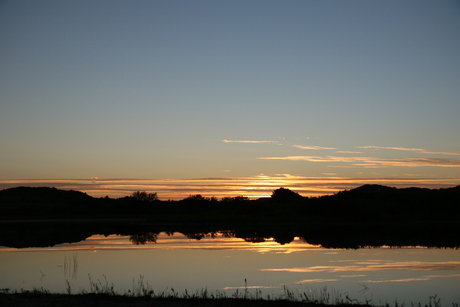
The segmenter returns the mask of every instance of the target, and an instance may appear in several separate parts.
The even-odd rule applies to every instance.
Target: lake
[[[329,297],[329,302],[333,304],[336,299],[366,302],[377,305],[390,304],[428,303],[433,295],[446,307],[460,302],[460,250],[456,249],[413,247],[389,248],[335,249],[309,244],[297,237],[289,244],[280,244],[271,239],[256,243],[219,233],[196,240],[179,233],[165,233],[155,234],[154,243],[135,244],[132,236],[94,235],[81,242],[61,244],[44,248],[19,248],[0,247],[0,289],[21,290],[44,289],[59,293],[89,291],[94,287],[113,287],[118,293],[135,292],[142,287],[151,289],[158,293],[164,292],[184,294],[186,290],[190,294],[206,290],[216,293],[225,293],[229,296],[246,293],[253,297],[280,297],[286,293],[301,296],[304,292],[312,299]]]

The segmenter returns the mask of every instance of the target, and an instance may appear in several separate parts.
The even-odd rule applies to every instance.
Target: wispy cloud
[[[293,147],[308,150],[334,150],[338,148],[327,147],[317,146],[307,146],[297,145],[293,145]]]
[[[393,147],[373,146],[356,146],[356,148],[367,149],[383,149],[388,150],[407,151],[412,151],[427,154],[433,154],[452,155],[460,155],[460,152],[444,152],[430,151],[425,149],[419,148],[415,148],[397,147]]]
[[[460,277],[460,274],[456,274],[452,275],[431,275],[413,278],[394,279],[388,280],[365,280],[361,282],[366,283],[380,283],[399,282],[404,282],[423,281],[428,281],[434,279],[443,278],[447,278]]]
[[[357,151],[337,151],[337,153],[341,153],[352,154],[360,154],[363,152]]]
[[[397,158],[393,159],[370,157],[352,157],[330,156],[287,156],[283,157],[258,157],[258,159],[269,160],[282,160],[299,161],[318,162],[341,163],[350,163],[354,166],[361,167],[386,167],[390,166],[409,167],[431,166],[444,167],[460,167],[460,159],[425,158]]]
[[[259,140],[261,141],[253,140],[227,140],[225,139],[221,141],[225,143],[248,143],[252,144],[269,143],[277,143],[277,141]]]

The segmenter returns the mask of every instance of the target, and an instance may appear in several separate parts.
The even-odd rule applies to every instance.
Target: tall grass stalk
[[[67,277],[67,275],[72,277],[72,279],[77,279],[78,269],[78,257],[76,253],[73,253],[72,256],[67,257],[66,255],[64,258],[63,268],[64,270],[64,276]]]
[[[211,292],[206,288],[190,293],[186,288],[183,294],[181,294],[173,288],[167,288],[163,291],[155,292],[151,286],[144,280],[144,276],[140,275],[137,281],[133,279],[133,288],[127,291],[120,293],[116,291],[113,283],[109,283],[105,274],[102,280],[93,281],[92,276],[88,274],[90,288],[89,292],[83,289],[73,295],[78,295],[93,294],[126,297],[146,297],[154,299],[202,299],[219,300],[224,299],[247,300],[279,301],[294,302],[302,302],[309,305],[350,306],[350,305],[361,306],[405,307],[396,301],[391,305],[387,303],[376,305],[370,304],[370,301],[363,302],[350,298],[348,293],[342,293],[333,289],[329,290],[326,286],[320,289],[310,289],[305,292],[290,289],[286,286],[283,286],[282,291],[277,295],[268,295],[264,297],[260,289],[255,289],[254,295],[251,291],[245,278],[244,283],[244,290],[241,292],[239,287],[230,296],[224,291],[216,290]],[[420,303],[416,304],[412,303],[410,307],[441,307],[441,299],[435,295],[429,297],[429,303],[423,305]],[[19,293],[39,295],[54,295],[51,292],[43,288],[34,288],[31,292],[24,289],[18,292],[10,292],[13,293]],[[65,291],[67,295],[72,295],[71,283],[66,279]],[[8,289],[0,289],[5,294],[10,293]],[[459,307],[459,303],[453,303],[451,307]]]

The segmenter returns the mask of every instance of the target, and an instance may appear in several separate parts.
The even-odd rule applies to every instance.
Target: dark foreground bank
[[[4,294],[0,294],[0,306],[32,306],[36,307],[53,306],[125,306],[142,307],[153,306],[157,307],[202,306],[207,306],[211,307],[218,306],[224,307],[237,306],[311,306],[319,307],[326,306],[370,306],[365,304],[341,303],[330,305],[314,302],[308,302],[292,301],[285,299],[278,299],[274,300],[260,299],[226,298],[175,298],[169,297],[165,298],[139,297],[117,295],[95,294],[80,294],[76,295],[58,294],[40,293],[26,292],[28,293]]]

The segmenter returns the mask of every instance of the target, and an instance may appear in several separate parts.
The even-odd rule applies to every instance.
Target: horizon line
[[[173,178],[163,179],[144,179],[118,178],[100,179],[96,177],[75,179],[0,179],[0,190],[21,186],[37,187],[46,186],[67,190],[78,190],[94,197],[122,197],[127,196],[137,191],[155,192],[162,199],[169,199],[174,200],[183,199],[191,195],[201,195],[205,197],[228,197],[243,196],[253,198],[269,197],[274,190],[281,187],[289,189],[303,196],[312,197],[335,194],[341,191],[352,189],[367,184],[377,184],[391,187],[402,188],[414,187],[436,189],[454,187],[460,185],[460,178],[432,178],[426,177],[398,178],[358,177],[360,178],[332,176],[310,177],[285,174],[279,174],[271,176],[265,175],[242,177],[217,177],[178,179]]]

